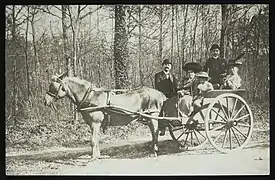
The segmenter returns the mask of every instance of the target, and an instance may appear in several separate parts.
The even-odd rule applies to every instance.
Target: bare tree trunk
[[[17,81],[17,60],[16,62],[17,55],[17,51],[16,34],[16,22],[15,9],[15,5],[13,5],[12,8],[12,28],[11,32],[12,38],[12,46],[14,47],[15,55],[13,58],[13,63],[12,67],[13,71],[13,92],[12,109],[12,116],[14,117],[13,124],[15,127],[17,124],[17,111],[18,107],[17,94],[17,85],[16,87]]]
[[[174,42],[174,6],[172,5],[171,4],[172,8],[172,26],[171,27],[172,31],[171,46],[171,59],[172,63],[173,63],[174,47],[173,40]],[[172,67],[174,71],[174,66],[172,66]]]
[[[193,63],[194,58],[194,54],[196,50],[195,42],[196,40],[196,31],[197,27],[198,15],[199,5],[196,5],[197,9],[196,7],[196,13],[195,24],[193,37],[192,48],[191,60]]]
[[[142,54],[141,39],[141,32],[142,34],[141,25],[141,5],[139,5],[138,8],[138,16],[139,26],[138,24],[139,28],[139,34],[138,38],[139,52],[139,56],[138,54],[139,58],[139,68],[140,82],[141,86],[145,85],[143,83],[143,78],[142,67],[141,58]]]
[[[73,76],[72,66],[71,59],[69,56],[68,51],[68,38],[67,31],[68,25],[67,27],[66,18],[67,20],[66,14],[68,7],[68,5],[62,5],[62,26],[63,34],[62,32],[63,40],[63,46],[64,60],[65,58],[67,68],[68,76]]]
[[[115,26],[114,47],[114,58],[115,78],[116,88],[120,89],[121,88],[125,88],[129,87],[129,81],[128,72],[129,67],[128,46],[128,37],[126,31],[126,23],[125,18],[126,14],[126,6],[124,5],[116,5],[115,8]]]
[[[221,58],[224,58],[225,54],[225,47],[224,49],[225,41],[226,25],[227,18],[226,20],[227,12],[227,6],[226,4],[222,4],[221,6],[222,22],[221,32],[220,41],[220,54]]]
[[[29,100],[30,94],[30,85],[29,72],[28,57],[28,38],[29,22],[29,7],[27,7],[27,19],[26,24],[27,22],[26,26],[25,37],[25,59],[26,75],[26,83],[27,81],[26,85],[27,91],[26,90],[27,94],[26,99],[28,102],[30,99]]]
[[[37,50],[36,45],[36,33],[34,23],[34,18],[35,16],[33,11],[31,22],[32,32],[33,49],[34,51],[35,63],[35,76],[38,77],[39,77],[39,66],[40,68],[39,62]],[[38,78],[36,78],[35,85],[36,88],[39,88],[39,85]],[[36,91],[36,96],[38,96],[39,91]]]
[[[181,41],[182,49],[182,63],[184,66],[185,62],[185,50],[186,44],[185,40],[186,34],[186,27],[188,12],[188,5],[185,5],[185,11],[184,20],[183,33]]]
[[[163,41],[162,43],[163,39],[162,33],[163,29],[163,5],[160,5],[159,15],[160,21],[160,25],[159,40],[159,62],[161,62],[162,58],[162,57],[163,43],[162,45]]]
[[[178,67],[180,68],[178,68],[180,75],[179,79],[182,79],[182,62],[180,56],[180,51],[179,40],[179,36],[178,27],[179,29],[178,25],[178,21],[179,17],[178,18],[179,14],[178,11],[178,6],[176,6],[176,37],[177,47],[177,51]]]

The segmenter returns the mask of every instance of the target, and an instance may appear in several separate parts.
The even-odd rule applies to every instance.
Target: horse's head
[[[49,106],[52,102],[62,98],[65,97],[68,91],[67,90],[68,87],[64,84],[63,80],[67,73],[63,73],[62,75],[56,75],[52,76],[51,81],[51,85],[50,83],[49,89],[44,98],[45,100],[45,105]]]

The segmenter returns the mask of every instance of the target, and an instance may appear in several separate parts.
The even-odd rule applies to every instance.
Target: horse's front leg
[[[158,135],[159,131],[158,126],[158,120],[156,119],[150,119],[149,122],[148,126],[149,126],[152,136],[152,142],[153,152],[156,157],[158,152],[159,151],[158,146]],[[153,116],[158,117],[159,113],[152,113],[151,116]]]

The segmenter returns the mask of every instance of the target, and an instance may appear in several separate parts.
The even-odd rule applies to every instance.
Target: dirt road
[[[102,150],[102,154],[106,154],[112,157],[108,159],[100,159],[93,162],[87,154],[89,150],[87,148],[80,154],[64,159],[59,159],[55,158],[45,161],[38,160],[34,161],[28,160],[8,160],[6,174],[11,175],[22,174],[27,175],[29,174],[58,175],[126,175],[124,174],[133,175],[203,175],[217,174],[222,175],[228,174],[245,175],[268,175],[270,171],[269,145],[259,146],[251,145],[237,153],[233,154],[222,154],[207,144],[204,149],[193,151],[178,151],[173,142],[168,140],[163,140],[159,142],[161,152],[158,157],[151,157],[148,148],[149,143],[143,140],[143,142],[131,142],[126,144],[122,144],[112,147],[107,147]]]

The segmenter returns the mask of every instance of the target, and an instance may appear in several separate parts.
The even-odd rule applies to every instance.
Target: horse
[[[50,86],[49,84],[49,89],[44,98],[44,102],[46,106],[50,106],[53,102],[65,97],[67,97],[76,105],[78,110],[89,107],[106,107],[106,105],[111,105],[115,106],[135,112],[140,112],[150,116],[151,117],[158,117],[164,102],[167,98],[163,93],[154,89],[144,86],[122,94],[109,93],[101,88],[96,87],[95,85],[88,81],[77,77],[68,77],[66,72],[65,74],[52,76]],[[99,136],[100,128],[103,122],[110,121],[107,124],[114,126],[119,126],[126,125],[137,119],[147,123],[150,129],[152,137],[152,146],[154,155],[157,156],[158,150],[158,135],[159,131],[158,126],[158,120],[153,118],[145,117],[138,115],[132,114],[118,113],[112,109],[104,108],[106,109],[97,109],[93,111],[80,111],[81,114],[84,120],[91,130],[91,138],[90,143],[92,150],[92,159],[96,159],[101,158],[99,147]]]

